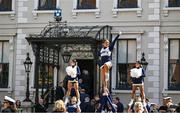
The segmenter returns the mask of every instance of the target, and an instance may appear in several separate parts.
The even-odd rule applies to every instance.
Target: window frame
[[[42,7],[40,7],[40,3],[42,2],[39,2],[41,0],[38,0],[38,8],[37,9],[38,11],[47,10],[55,10],[57,7],[57,0],[55,0],[56,4],[55,5],[55,9],[48,9],[49,8],[54,8],[52,6],[47,8],[47,9]],[[47,0],[47,2],[48,2],[48,1]]]
[[[179,89],[177,85],[176,87],[171,87],[170,84],[171,86],[170,81],[170,65],[173,63],[170,63],[170,48],[171,50],[170,45],[170,41],[173,40],[178,40],[179,44],[179,53],[178,57],[179,57],[177,60],[180,60],[180,43],[180,39],[176,39],[172,38],[174,39],[168,39],[168,52],[169,50],[168,57],[168,79],[167,77],[168,81],[168,88],[167,86],[168,90],[171,90],[180,91],[180,87]],[[175,63],[178,64],[180,65],[180,61],[179,63]]]
[[[0,34],[0,41],[5,41],[9,42],[9,58],[8,56],[9,60],[9,63],[8,61],[9,65],[9,70],[8,74],[9,72],[8,83],[8,87],[6,88],[0,88],[0,91],[12,91],[13,88],[12,85],[13,87],[12,83],[13,79],[12,81],[13,77],[13,71],[14,65],[13,67],[14,62],[13,64],[14,60],[14,55],[13,57],[14,51],[14,45],[13,47],[14,42],[14,38],[12,38],[16,35],[14,34]]]
[[[162,43],[163,47],[163,52],[164,56],[163,63],[164,63],[163,66],[163,75],[164,75],[162,79],[164,81],[163,83],[163,87],[162,94],[163,96],[167,96],[169,94],[180,94],[180,90],[176,91],[177,90],[172,90],[168,89],[168,60],[169,48],[168,44],[169,44],[168,40],[171,39],[175,38],[178,39],[179,39],[180,35],[180,32],[161,32],[161,33],[163,36],[163,45]]]
[[[11,3],[12,7],[11,5],[11,11],[0,11],[0,15],[10,15],[10,17],[12,20],[15,19],[15,0],[12,0],[12,5]]]
[[[169,0],[164,0],[164,2],[163,13],[165,17],[169,16],[169,11],[180,11],[180,7],[169,7]]]
[[[142,0],[137,0],[137,8],[119,8],[117,7],[118,3],[118,0],[114,0],[113,3],[113,10],[112,8],[113,17],[117,17],[118,12],[136,12],[137,16],[137,17],[141,17],[142,15],[142,9],[143,11],[142,6]]]
[[[144,31],[123,31],[122,34],[119,39],[135,39],[136,41],[137,46],[136,47],[137,52],[136,56],[137,54],[137,59],[141,59],[141,52],[142,54],[141,46],[142,42],[141,44],[142,36],[143,33],[144,35]],[[130,92],[130,90],[126,90],[116,89],[116,86],[117,82],[116,84],[117,71],[117,67],[116,65],[113,69],[112,67],[112,76],[113,76],[111,80],[111,86],[112,92],[119,93],[117,92],[128,93]],[[114,62],[117,62],[117,57],[118,53],[117,55],[117,50],[113,51],[116,53],[111,55],[114,55],[112,56],[116,58]],[[112,31],[112,35],[117,34],[119,33],[115,31]]]
[[[131,64],[135,64],[136,61],[133,62],[135,63],[128,63],[128,45],[129,43],[128,42],[133,40],[134,41],[136,42],[136,46],[137,48],[137,43],[136,39],[119,39],[117,42],[117,43],[121,40],[121,41],[124,40],[126,41],[126,50],[127,48],[126,57],[126,62],[124,63],[119,63],[118,59],[119,61],[118,57],[119,51],[119,44],[117,44],[117,57],[116,55],[117,59],[116,66],[117,67],[116,72],[116,89],[121,90],[131,90],[131,86],[128,88],[123,88],[124,87],[129,86],[127,82],[127,85],[123,86],[122,88],[124,89],[119,89],[118,86],[118,82],[119,84],[118,79],[120,75],[118,75],[119,67],[119,65],[122,65],[120,64],[125,65],[128,67],[128,65]],[[127,70],[127,76],[126,76],[128,79],[128,68],[127,68],[126,72]],[[136,51],[136,60],[137,58],[137,49]],[[127,81],[128,83],[128,80]]]
[[[96,18],[99,18],[100,14],[100,9],[99,4],[100,0],[96,0],[96,9],[77,9],[77,4],[78,0],[73,0],[73,5],[72,14],[73,18],[76,18],[78,13],[94,13]]]
[[[34,10],[32,12],[34,19],[37,19],[38,14],[53,14],[54,12],[54,10],[38,10],[39,2],[39,0],[34,0]],[[60,8],[60,0],[56,0],[56,8]]]

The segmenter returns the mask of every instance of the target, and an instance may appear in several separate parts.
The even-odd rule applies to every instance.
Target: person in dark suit
[[[63,98],[65,95],[66,90],[65,89],[63,86],[63,82],[60,82],[58,87],[57,85],[56,92],[56,100],[63,100]]]
[[[117,106],[117,112],[123,112],[124,111],[124,107],[122,103],[120,101],[119,97],[116,97],[114,101],[114,102]]]

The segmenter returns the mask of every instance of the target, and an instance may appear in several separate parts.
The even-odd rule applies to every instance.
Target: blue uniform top
[[[113,50],[115,43],[119,36],[119,33],[112,42],[109,47],[105,47],[101,49],[100,53],[101,59],[101,66],[105,64],[107,62],[112,60],[111,55],[111,51]]]
[[[133,77],[131,77],[133,84],[142,84],[144,82],[145,72],[145,71],[142,67],[142,74],[139,78]]]
[[[76,113],[78,108],[78,105],[76,104],[70,104],[67,109],[68,112],[71,113]]]

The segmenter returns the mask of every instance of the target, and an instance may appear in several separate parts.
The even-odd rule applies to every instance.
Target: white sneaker
[[[134,101],[134,99],[130,99],[132,100],[129,102],[128,106],[132,106],[132,105]]]

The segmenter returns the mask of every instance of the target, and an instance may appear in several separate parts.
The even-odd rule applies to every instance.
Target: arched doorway
[[[99,59],[98,55],[97,55],[100,41],[105,38],[111,40],[111,27],[107,25],[105,26],[69,26],[68,27],[67,22],[62,22],[58,21],[56,22],[49,22],[49,24],[42,30],[40,34],[30,34],[27,38],[26,36],[27,41],[31,44],[35,57],[35,74],[34,72],[35,80],[35,87],[36,89],[35,102],[38,103],[38,99],[40,95],[47,96],[48,98],[47,102],[53,102],[54,97],[49,98],[46,94],[49,90],[53,90],[53,84],[55,81],[58,85],[59,80],[58,78],[60,73],[61,65],[62,67],[61,62],[62,63],[60,58],[62,53],[64,49],[68,49],[74,56],[74,58],[78,60],[79,64],[83,69],[81,70],[87,70],[91,75],[91,79],[92,79],[90,83],[92,85],[91,88],[93,90],[91,95],[95,94],[99,94],[98,93],[100,89],[100,81],[98,65],[97,63]],[[83,62],[89,62],[89,64],[88,65]],[[91,67],[89,71],[89,66],[90,65]],[[55,95],[53,93],[53,91],[51,95]],[[87,67],[86,69],[83,67]],[[57,78],[53,77],[57,76]]]

